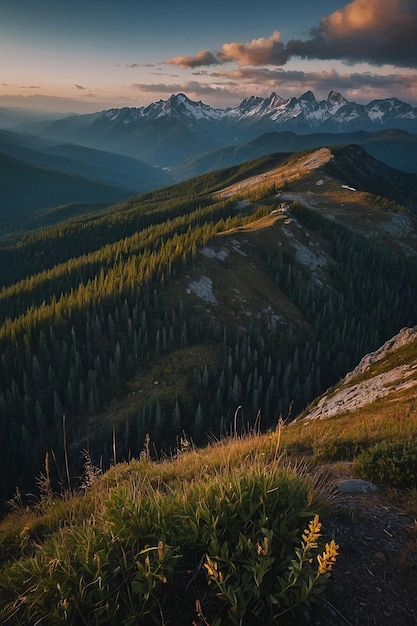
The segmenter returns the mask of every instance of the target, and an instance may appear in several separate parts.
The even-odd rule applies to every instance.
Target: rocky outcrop
[[[303,419],[318,419],[331,417],[341,413],[352,411],[389,395],[394,392],[398,392],[415,387],[417,393],[417,356],[406,359],[395,358],[395,353],[398,352],[398,358],[402,347],[417,343],[417,326],[410,328],[404,328],[395,336],[386,342],[377,350],[364,356],[356,368],[347,374],[337,387],[325,393],[307,412]],[[375,367],[380,365],[386,359],[386,367]],[[402,361],[396,366],[395,361]]]

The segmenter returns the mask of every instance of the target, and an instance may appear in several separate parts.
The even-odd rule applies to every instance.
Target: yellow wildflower
[[[321,535],[320,531],[322,526],[318,515],[315,515],[313,519],[309,523],[308,529],[306,529],[302,535],[304,549],[306,550],[314,548],[317,548],[317,543],[318,539]]]
[[[257,544],[257,551],[258,555],[262,555],[265,556],[268,554],[269,550],[269,541],[267,537],[264,537],[262,543],[262,545],[258,543]]]
[[[206,563],[205,561],[204,566],[205,567],[207,571],[209,576],[216,578],[218,577],[217,564],[218,563],[211,559],[207,555],[206,559]]]
[[[330,543],[326,543],[325,550],[322,555],[317,555],[318,564],[318,568],[317,570],[318,574],[322,574],[327,573],[331,571],[332,567],[336,562],[336,558],[339,553],[339,546],[333,539]]]

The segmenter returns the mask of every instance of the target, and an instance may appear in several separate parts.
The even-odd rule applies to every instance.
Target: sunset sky
[[[339,91],[348,99],[364,103],[376,98],[395,96],[417,106],[417,0],[357,0],[347,3],[342,0],[255,0],[211,0],[207,2],[164,0],[148,3],[137,0],[0,0],[0,106],[26,108],[51,112],[90,112],[115,107],[144,105],[182,91],[189,97],[221,108],[237,105],[242,99],[251,95],[266,96],[274,92],[283,97],[298,96],[310,89],[320,98],[325,98],[331,89]]]

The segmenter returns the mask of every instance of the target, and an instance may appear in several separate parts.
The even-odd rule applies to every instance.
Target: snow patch
[[[205,302],[216,305],[217,301],[213,293],[212,280],[208,277],[202,276],[198,281],[194,281],[190,283],[187,289],[188,294],[194,293],[196,295]]]
[[[238,240],[232,239],[234,240],[230,240],[230,244],[233,250],[243,256],[247,257],[248,255],[242,250],[240,242]]]
[[[283,321],[283,318],[279,315],[273,312],[272,308],[269,304],[269,306],[262,310],[259,316],[266,326],[268,331],[275,331],[279,323]]]
[[[313,274],[316,283],[319,285],[323,284],[322,280],[316,275],[313,273],[327,266],[327,260],[323,255],[297,241],[292,232],[287,229],[283,228],[283,231],[287,236],[291,244],[295,250],[297,260],[302,264],[310,268]]]
[[[241,255],[247,257],[248,255],[242,250],[240,241],[235,239],[231,239],[227,244],[227,246],[224,246],[218,250],[215,250],[209,246],[206,246],[200,250],[200,253],[209,258],[214,258],[223,261],[228,257],[231,251],[236,252]]]
[[[207,246],[200,250],[201,253],[208,258],[215,258],[219,260],[223,261],[228,257],[229,253],[229,252],[226,248],[222,248],[221,250],[216,251],[212,248],[211,248]]]

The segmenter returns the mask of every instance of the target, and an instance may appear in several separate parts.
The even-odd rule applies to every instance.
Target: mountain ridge
[[[147,106],[107,110],[93,114],[74,116],[38,125],[27,126],[31,131],[50,138],[70,141],[135,157],[163,167],[172,167],[203,152],[244,141],[249,141],[262,134],[274,131],[292,131],[302,135],[314,132],[327,132],[334,133],[378,130],[392,128],[417,132],[417,108],[393,98],[372,101],[365,105],[347,101],[342,95],[335,91],[330,92],[327,99],[318,101],[311,91],[298,96],[284,99],[273,92],[268,98],[254,97],[246,98],[238,106],[221,109],[189,99],[184,93],[173,94],[166,100],[160,100]]]
[[[134,191],[97,181],[92,181],[79,175],[45,169],[0,153],[0,197],[2,208],[0,215],[0,222],[2,226],[6,223],[11,223],[20,218],[33,217],[39,211],[71,204],[87,203],[93,206],[103,203],[107,206],[126,199],[135,192]]]
[[[176,179],[183,180],[211,170],[227,167],[276,152],[298,152],[302,150],[340,145],[355,144],[362,146],[373,157],[391,167],[410,173],[417,173],[417,136],[406,131],[395,129],[386,129],[373,132],[365,131],[359,131],[352,133],[327,133],[323,132],[300,135],[292,131],[272,131],[259,136],[247,143],[242,143],[219,148],[210,152],[202,153],[172,169],[171,173]]]
[[[364,129],[369,125],[385,126],[401,120],[417,121],[417,108],[403,102],[394,97],[372,101],[364,105],[348,101],[340,93],[331,90],[327,99],[318,101],[312,91],[307,91],[299,97],[282,98],[274,92],[267,98],[253,97],[245,99],[236,107],[228,107],[224,109],[214,108],[200,101],[192,101],[183,93],[173,94],[166,100],[160,100],[145,107],[136,108],[112,109],[102,114],[98,119],[104,116],[112,121],[116,120],[119,116],[123,117],[123,124],[142,118],[150,118],[170,116],[180,120],[187,118],[198,121],[231,121],[245,124],[267,120],[274,122],[277,126],[284,125],[290,126],[291,119],[300,117],[308,128],[313,128],[323,125],[332,119],[333,129],[340,131],[340,126]],[[296,126],[300,130],[300,119],[296,120]]]
[[[0,157],[2,165],[0,197],[1,206],[0,223],[22,217],[33,219],[37,212],[73,203],[110,204],[123,200],[136,194],[169,184],[172,180],[167,173],[135,159],[73,144],[60,144],[32,136],[4,130],[0,130]]]

